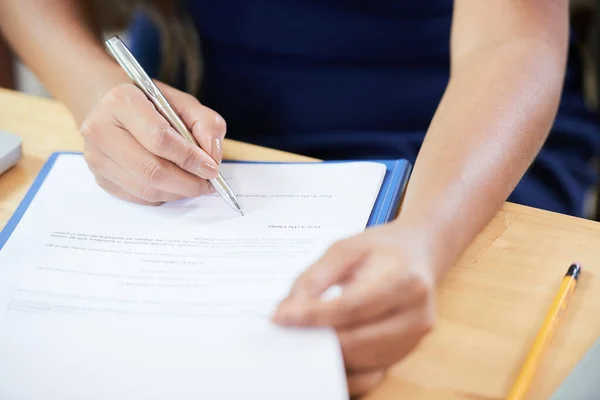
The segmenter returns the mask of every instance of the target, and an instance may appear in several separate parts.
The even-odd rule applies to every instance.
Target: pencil
[[[541,326],[536,336],[533,344],[506,400],[522,400],[537,369],[542,353],[548,345],[555,331],[563,312],[568,304],[572,294],[576,287],[581,271],[581,266],[578,264],[572,264],[566,273]]]

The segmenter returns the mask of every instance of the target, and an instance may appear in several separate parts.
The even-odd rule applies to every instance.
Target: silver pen
[[[146,73],[121,39],[116,35],[105,41],[106,45],[112,55],[133,81],[145,94],[177,132],[193,144],[199,146],[198,142],[190,132],[184,123],[170,105],[162,93],[152,80]],[[232,190],[220,173],[217,177],[210,180],[215,189],[228,204],[242,215],[244,215]]]

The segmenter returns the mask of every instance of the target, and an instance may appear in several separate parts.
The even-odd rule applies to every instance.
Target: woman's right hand
[[[141,204],[154,205],[183,198],[196,197],[212,191],[212,187],[208,180],[217,176],[219,164],[222,160],[222,142],[226,132],[226,124],[223,118],[214,111],[204,106],[194,97],[157,81],[160,89],[195,137],[201,147],[191,144],[174,130],[140,89],[132,84],[120,84],[109,90],[87,116],[81,125],[81,133],[84,139],[84,157],[98,184],[108,192],[121,199]]]

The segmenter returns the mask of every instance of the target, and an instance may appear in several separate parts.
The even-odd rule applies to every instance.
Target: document
[[[294,329],[278,327],[268,319],[297,277],[334,242],[364,230],[385,174],[385,165],[372,162],[289,164],[227,163],[222,166],[222,173],[235,191],[245,215],[236,214],[217,194],[168,203],[157,207],[137,205],[116,199],[98,187],[81,154],[62,154],[56,162],[0,254],[0,399],[30,400],[73,399],[311,399],[344,400],[348,399],[342,355],[335,333],[327,329]]]

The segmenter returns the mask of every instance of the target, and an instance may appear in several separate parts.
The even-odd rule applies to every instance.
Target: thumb
[[[341,283],[350,277],[356,266],[362,262],[368,253],[369,247],[364,239],[360,237],[355,237],[337,242],[327,250],[321,258],[298,277],[291,289],[290,293],[290,297],[303,296],[312,297],[320,295],[333,285]]]
[[[368,254],[368,247],[363,239],[351,238],[336,243],[328,249],[322,257],[297,278],[288,295],[278,306],[271,319],[276,323],[288,323],[293,321],[296,315],[310,305],[303,301],[317,297],[333,285],[347,280],[355,269]]]
[[[201,104],[199,100],[193,96],[169,86],[162,84],[160,88],[181,118],[199,144],[201,148],[211,156],[217,163],[221,162],[223,157],[222,142],[226,133],[226,124],[223,117],[215,111]]]

